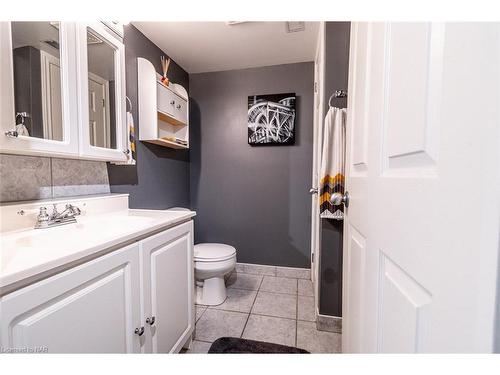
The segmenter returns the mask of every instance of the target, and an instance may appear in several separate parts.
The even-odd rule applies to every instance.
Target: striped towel
[[[326,115],[324,123],[323,145],[320,169],[320,181],[319,185],[320,193],[320,217],[341,220],[343,219],[343,206],[333,206],[330,202],[331,194],[338,192],[344,194],[345,153],[345,131],[346,109],[342,109],[330,107]]]
[[[132,113],[128,111],[127,114],[127,121],[128,137],[129,151],[130,149],[129,159],[129,163],[131,164],[135,164],[136,158],[136,141],[135,136],[134,121]]]

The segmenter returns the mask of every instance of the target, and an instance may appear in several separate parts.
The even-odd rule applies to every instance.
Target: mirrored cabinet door
[[[0,60],[0,113],[0,148],[2,152],[32,155],[36,154],[74,157],[78,155],[77,102],[76,98],[77,88],[76,81],[69,78],[76,76],[75,41],[75,24],[56,21],[40,21],[38,22],[0,22],[0,47],[2,52]]]
[[[123,161],[127,159],[125,138],[126,134],[125,113],[125,82],[124,59],[124,47],[122,41],[100,23],[84,25],[79,24],[77,35],[79,48],[78,65],[80,100],[80,152],[83,157],[90,158]]]

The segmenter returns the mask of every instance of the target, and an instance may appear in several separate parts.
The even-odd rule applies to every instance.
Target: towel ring
[[[336,90],[330,97],[328,103],[330,108],[331,106],[332,108],[331,100],[335,98],[343,98],[347,97],[347,90]]]
[[[132,105],[131,101],[128,96],[126,96],[126,100],[129,105],[129,109],[128,112],[132,112]]]

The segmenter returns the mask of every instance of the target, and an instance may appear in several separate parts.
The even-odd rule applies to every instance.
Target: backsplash
[[[0,154],[0,202],[33,200],[83,195],[109,193],[110,190],[106,162],[27,156]]]

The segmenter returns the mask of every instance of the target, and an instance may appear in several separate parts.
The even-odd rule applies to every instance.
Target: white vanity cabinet
[[[0,345],[4,348],[24,348],[36,350],[46,347],[49,353],[163,353],[178,352],[190,339],[194,329],[193,227],[192,220],[170,228],[45,279],[0,297]]]
[[[194,313],[194,268],[192,251],[186,251],[193,248],[193,225],[191,221],[170,230],[160,233],[141,242],[141,252],[143,296],[142,315],[146,317],[146,338],[144,352],[162,353],[178,352],[189,339],[194,329],[195,320]]]
[[[140,306],[138,302],[140,297],[139,244],[133,244],[9,294],[0,299],[1,329],[1,347],[6,348],[24,348],[38,350],[46,348],[49,353],[135,353],[140,352],[140,337],[134,333],[135,328],[141,326]]]

